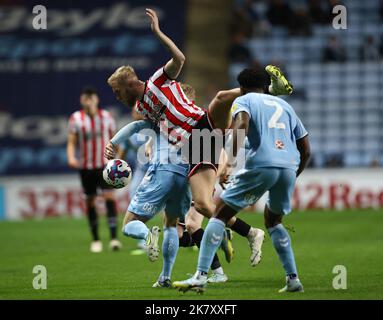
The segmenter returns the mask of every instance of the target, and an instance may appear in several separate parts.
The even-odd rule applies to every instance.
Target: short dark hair
[[[84,87],[81,92],[81,95],[89,95],[87,96],[94,95],[98,95],[97,91],[94,87],[86,86],[88,87]]]
[[[259,67],[255,67],[251,68],[247,68],[241,71],[237,77],[237,81],[239,82],[240,86],[246,89],[262,89],[269,84],[270,79],[267,73],[263,68]]]

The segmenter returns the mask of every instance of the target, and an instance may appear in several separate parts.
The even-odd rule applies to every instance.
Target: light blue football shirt
[[[289,168],[297,171],[300,161],[300,155],[295,142],[308,134],[305,128],[293,109],[290,104],[280,98],[269,95],[258,93],[249,93],[236,99],[233,104],[232,111],[233,119],[240,112],[245,112],[250,116],[249,128],[247,136],[248,141],[245,168],[250,170],[259,167],[268,167]]]
[[[140,146],[147,141],[146,136],[151,136],[154,140],[153,150],[155,151],[153,158],[150,162],[151,165],[155,165],[158,170],[162,170],[175,172],[185,176],[187,176],[189,171],[189,165],[182,157],[180,149],[174,147],[159,133],[157,128],[148,120],[138,120],[140,121],[135,121],[128,124],[118,131],[111,141],[114,145],[118,145],[122,144],[135,135],[138,141],[135,142],[140,145]]]
[[[181,154],[181,150],[171,145],[168,141],[162,134],[158,133],[155,141],[153,147],[156,151],[152,160],[151,163],[155,163],[157,166],[157,170],[161,170],[175,172],[184,176],[187,176],[189,172],[189,165],[183,158]]]

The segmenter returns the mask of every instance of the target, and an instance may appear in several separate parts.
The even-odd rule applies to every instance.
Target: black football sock
[[[197,245],[198,248],[200,248],[200,245],[203,237],[204,231],[201,227],[200,229],[196,230],[195,232],[191,234],[191,238],[192,238],[194,244]]]
[[[116,204],[114,200],[109,200],[107,201],[106,202],[108,223],[110,231],[110,235],[111,239],[116,239],[117,235],[117,213]]]
[[[244,237],[247,237],[251,228],[251,226],[242,220],[238,218],[237,217],[235,223],[229,228],[231,229],[240,235]]]
[[[202,228],[200,228],[191,235],[191,237],[193,241],[197,246],[199,249],[203,237],[204,231]],[[221,265],[218,257],[217,254],[215,254],[211,265],[211,269],[214,270],[220,267],[221,267]]]
[[[194,245],[191,237],[189,233],[185,230],[181,238],[179,238],[179,246],[182,247],[190,247]]]
[[[217,254],[215,254],[211,265],[211,270],[215,270],[221,267],[221,265]]]
[[[99,240],[98,229],[98,219],[95,207],[88,207],[87,210],[87,215],[89,226],[91,231],[92,237],[94,241],[98,241]]]

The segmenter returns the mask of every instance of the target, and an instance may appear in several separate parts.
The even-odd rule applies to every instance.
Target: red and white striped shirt
[[[159,127],[161,134],[168,138],[169,142],[174,145],[181,146],[184,142],[189,140],[192,130],[197,124],[200,119],[204,116],[205,111],[190,101],[182,90],[178,82],[169,78],[162,67],[153,74],[146,83],[143,98],[137,102],[136,107],[139,114],[150,120]]]
[[[113,136],[116,130],[116,126],[115,121],[109,112],[105,110],[99,109],[97,114],[93,117],[89,116],[84,110],[78,111],[72,114],[69,121],[69,132],[72,133],[77,134],[80,151],[80,167],[83,169],[102,169],[106,163],[106,159],[104,157],[104,150],[105,146]]]

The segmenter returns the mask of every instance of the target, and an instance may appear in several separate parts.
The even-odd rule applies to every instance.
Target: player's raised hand
[[[104,153],[104,155],[107,160],[111,160],[115,158],[116,156],[116,150],[114,145],[110,142],[106,145]]]
[[[152,9],[147,8],[146,11],[146,15],[148,15],[150,17],[151,21],[151,30],[155,33],[156,33],[160,32],[159,21],[158,17],[156,12]]]

